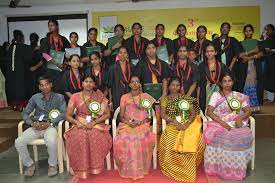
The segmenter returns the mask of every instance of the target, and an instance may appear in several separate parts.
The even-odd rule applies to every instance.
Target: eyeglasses
[[[140,84],[140,81],[131,81],[131,83],[136,84]]]

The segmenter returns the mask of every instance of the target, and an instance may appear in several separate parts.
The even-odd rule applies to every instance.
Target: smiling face
[[[142,32],[142,28],[137,24],[133,26],[135,27],[132,28],[132,31],[133,35],[137,35],[140,36]]]
[[[181,37],[185,37],[186,35],[186,31],[185,27],[181,26],[180,26],[177,31],[177,32],[180,38]]]
[[[97,32],[93,30],[89,32],[88,36],[90,41],[96,41],[97,37]]]
[[[253,36],[253,29],[252,31],[251,27],[246,27],[244,31],[245,38],[247,39],[251,39]]]
[[[188,55],[187,48],[185,47],[180,47],[178,51],[178,58],[182,60],[186,59]]]
[[[155,33],[157,37],[163,37],[165,32],[165,30],[163,26],[159,26],[155,29]]]
[[[208,60],[213,60],[217,54],[216,50],[215,50],[214,46],[210,45],[212,46],[208,46],[206,49],[206,53],[205,54]]]
[[[204,28],[200,27],[197,32],[197,35],[198,39],[204,39],[206,37],[206,33],[207,33]]]
[[[83,90],[88,91],[92,91],[95,87],[95,83],[92,78],[88,77],[82,82],[82,84]]]
[[[119,51],[118,56],[120,61],[127,61],[128,59],[128,53],[126,48],[123,47],[119,49]]]
[[[156,56],[156,46],[153,44],[148,44],[147,48],[146,49],[146,53],[148,57],[152,57]]]
[[[73,44],[77,44],[78,40],[78,36],[75,34],[71,34],[70,38],[70,42]]]
[[[97,66],[101,64],[101,60],[96,54],[92,54],[90,57],[90,60],[93,66]]]
[[[70,61],[70,65],[71,67],[76,69],[79,68],[80,64],[80,60],[78,56],[74,55],[74,57],[73,55]]]
[[[224,24],[221,28],[220,30],[222,35],[228,35],[230,31],[230,25],[226,24]]]
[[[139,78],[136,76],[135,76],[131,78],[130,85],[129,85],[132,90],[137,91],[135,90],[140,90],[141,86]]]
[[[169,89],[169,93],[172,94],[178,94],[180,91],[180,82],[177,80],[173,80],[170,84],[168,88]]]

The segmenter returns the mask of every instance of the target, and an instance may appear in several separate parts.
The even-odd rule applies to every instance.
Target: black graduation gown
[[[46,69],[47,76],[48,74],[50,78],[51,78],[53,86],[53,90],[58,93],[62,93],[62,83],[60,83],[63,72],[51,69]],[[54,44],[52,45],[51,46],[50,40],[50,36],[51,35],[47,36],[41,41],[41,52],[49,54],[50,53],[50,49],[57,50],[57,49]],[[60,51],[61,51],[65,52],[65,48],[70,48],[70,44],[68,40],[63,36],[59,35],[63,44],[63,46]],[[46,63],[45,64],[46,66]]]
[[[31,97],[29,92],[27,76],[32,74],[30,72],[30,67],[33,61],[32,60],[32,50],[30,46],[25,44],[16,44],[11,46],[8,52],[7,76],[6,81],[6,90],[8,101],[14,103],[27,100]],[[13,49],[15,46],[17,48],[15,49],[14,70],[12,65]]]
[[[150,69],[148,65],[150,65],[149,61],[147,57],[144,57],[146,58],[142,60],[138,63],[137,68],[137,73],[140,79],[142,84],[146,84],[154,82],[152,80],[152,74]],[[163,79],[168,79],[169,77],[169,68],[167,63],[166,62],[159,59],[158,60],[158,64],[160,64],[161,65],[160,76],[157,77],[158,83],[162,83]]]
[[[83,56],[85,57],[89,57],[89,56],[86,51],[86,48],[89,47],[94,47],[89,41],[83,44],[84,54]],[[105,45],[101,43],[96,41],[96,45],[94,46],[100,46],[101,50],[101,53],[105,54],[104,53],[105,49],[106,51],[106,46]]]
[[[95,83],[98,89],[103,93],[105,92],[103,91],[105,91],[107,87],[108,73],[106,70],[102,69],[101,73],[97,75],[96,75],[92,72],[92,68],[91,67],[87,67],[89,68],[86,68],[85,73],[87,75],[92,75],[94,76],[96,80]]]
[[[130,90],[129,83],[126,82],[123,76],[121,68],[119,62],[115,62],[110,68],[108,74],[108,84],[107,82],[108,88],[110,88],[111,89],[113,106],[114,110],[118,107],[120,106],[120,99],[122,95],[127,93],[131,91]],[[130,75],[133,74],[133,68],[134,68],[131,64],[130,69]],[[127,68],[126,76],[127,78],[129,71]],[[130,81],[130,78],[129,79]]]
[[[62,77],[62,82],[64,95],[67,103],[69,99],[65,93],[65,92],[69,92],[73,94],[81,91],[82,89],[82,87],[79,87],[77,81],[77,80],[73,74],[73,72],[71,76],[72,76],[70,79],[70,72],[72,72],[72,70],[70,69],[66,71],[65,71]],[[80,82],[80,86],[82,86],[82,77],[83,79],[85,72],[84,74],[83,70],[79,69],[79,76]]]
[[[198,66],[195,64],[189,61],[188,60],[185,70],[181,69],[183,68],[178,68],[177,70],[177,64],[173,64],[171,68],[170,75],[170,77],[177,77],[181,78],[182,84],[182,88],[183,86],[185,94],[188,92],[190,88],[194,83],[198,83],[199,75]],[[192,97],[196,97],[196,90],[192,93]],[[189,66],[190,68],[190,74],[189,71]],[[188,76],[189,74],[189,78]]]
[[[167,46],[168,54],[170,57],[173,53],[174,55],[174,45],[172,40],[168,38],[163,37],[162,39],[164,44]],[[163,45],[159,45],[157,39],[158,38],[155,38],[149,42],[153,42],[158,48],[158,46],[162,46]]]
[[[205,57],[206,47],[211,44],[213,43],[209,40],[207,39],[205,39],[202,44],[202,49],[201,46],[199,43],[199,40],[197,40],[194,44],[194,50],[199,54],[197,60],[201,60],[201,59],[203,56],[203,60],[206,61],[206,55]]]
[[[200,87],[200,91],[199,100],[201,110],[204,112],[206,108],[206,87],[208,80],[207,78],[211,78],[210,76],[210,72],[208,67],[208,63],[206,62],[200,64],[198,69],[199,71],[199,79],[198,86]],[[216,77],[215,78],[216,82],[219,82],[219,76],[220,74],[220,78],[224,73],[230,72],[229,68],[225,65],[224,64],[219,62],[219,69],[217,69]],[[217,73],[219,72],[220,69],[221,72],[222,73]]]
[[[116,61],[116,55],[111,55],[113,54],[110,55],[105,58],[106,63],[105,61],[105,70],[108,70]],[[122,45],[124,45],[125,41],[124,37],[122,40]],[[109,47],[109,42],[107,42],[106,47],[107,50]],[[117,50],[112,50],[114,51],[112,53],[115,51]]]
[[[137,53],[135,53],[134,44],[134,36],[129,37],[124,43],[124,45],[127,49],[129,54],[129,58],[131,62],[131,59],[139,59],[139,61],[140,61],[146,57],[146,52],[145,54],[146,47],[149,42],[149,40],[147,38],[141,37],[141,41],[142,45],[141,47],[142,49],[139,56],[138,54],[137,56]],[[138,44],[136,48],[140,48],[140,44]]]
[[[264,86],[265,84],[265,89],[270,92],[275,93],[275,80],[274,82],[275,74],[275,53],[271,53],[273,54],[267,54],[267,56],[265,58],[266,62],[265,69],[265,79]],[[271,40],[272,40],[274,44],[275,40],[275,35],[272,36],[268,39]],[[275,49],[275,47],[271,48],[274,49]]]
[[[174,49],[175,57],[176,59],[177,55],[176,53],[178,52],[178,51],[181,45],[179,40],[181,39],[179,38],[177,38],[173,40]],[[187,46],[187,49],[188,51],[192,49],[193,47],[194,49],[194,41],[193,41],[190,39],[186,38],[187,44],[182,46]]]

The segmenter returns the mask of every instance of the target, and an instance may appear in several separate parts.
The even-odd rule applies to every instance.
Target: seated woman
[[[109,133],[109,126],[104,123],[106,119],[110,118],[110,112],[108,106],[108,101],[102,92],[98,90],[94,91],[95,85],[95,80],[93,76],[86,75],[83,79],[82,83],[83,91],[73,94],[70,99],[67,110],[66,120],[74,125],[65,133],[66,142],[66,146],[69,158],[70,164],[76,178],[87,178],[89,174],[100,174],[104,167],[104,160],[106,156],[109,152],[112,146],[112,139]],[[73,118],[74,114],[75,109],[75,118]]]
[[[114,141],[114,156],[118,169],[120,176],[124,178],[131,178],[135,180],[142,178],[149,173],[151,163],[152,155],[155,144],[155,140],[156,136],[151,132],[150,124],[151,112],[152,106],[155,101],[153,97],[146,93],[142,93],[141,88],[140,79],[136,76],[132,76],[130,82],[131,92],[123,95],[121,99],[120,106],[120,116],[121,122],[118,127],[118,134]]]
[[[167,176],[177,181],[190,182],[195,182],[196,178],[196,170],[200,163],[203,157],[204,148],[204,144],[202,142],[201,126],[202,126],[201,120],[199,115],[200,111],[199,105],[197,99],[180,94],[181,80],[177,77],[170,79],[168,87],[169,91],[169,95],[161,99],[161,113],[162,119],[166,120],[167,126],[165,130],[162,134],[160,139],[159,150],[159,161],[162,172]]]
[[[232,92],[233,82],[233,77],[229,74],[225,74],[220,78],[221,91],[213,93],[207,108],[207,115],[214,120],[213,121],[209,121],[204,132],[204,138],[206,145],[204,164],[206,175],[215,175],[224,179],[241,180],[246,177],[246,171],[248,162],[252,159],[254,153],[252,149],[253,138],[251,130],[248,127],[248,118],[251,113],[249,105],[249,97],[243,94],[233,91]]]

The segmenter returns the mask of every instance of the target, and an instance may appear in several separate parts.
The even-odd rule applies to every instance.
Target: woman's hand
[[[119,42],[115,44],[112,48],[112,50],[114,50],[122,46],[122,42],[120,40]]]
[[[227,123],[223,121],[222,123],[219,123],[221,126],[228,130],[231,130],[231,126],[227,124]]]
[[[236,127],[239,128],[243,126],[243,123],[241,119],[237,119],[235,123]]]
[[[77,128],[83,128],[83,124],[80,122],[78,120],[76,124]]]

